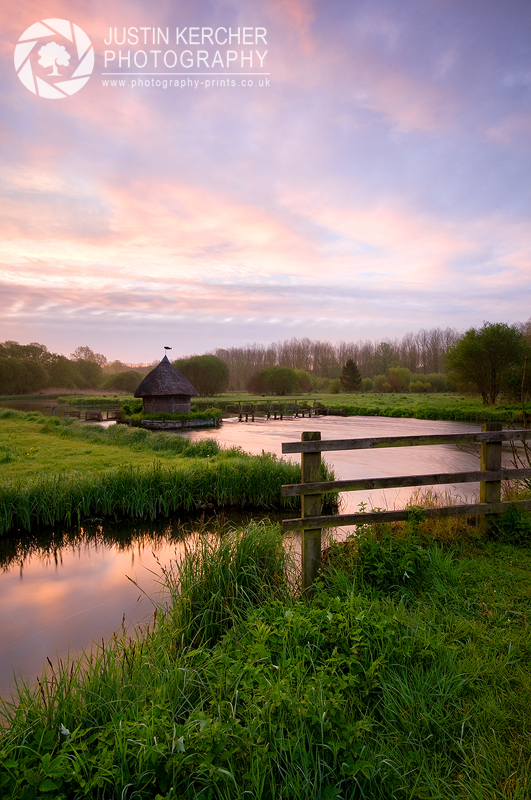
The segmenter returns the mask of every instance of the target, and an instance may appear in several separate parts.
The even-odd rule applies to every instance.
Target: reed
[[[280,497],[281,484],[300,482],[300,466],[271,455],[252,456],[241,453],[236,455],[229,453],[210,459],[182,459],[176,465],[166,466],[154,461],[149,467],[126,466],[88,475],[82,472],[38,476],[30,481],[4,480],[0,485],[0,536],[14,529],[31,531],[38,527],[59,524],[68,526],[79,525],[85,519],[93,517],[150,520],[181,512],[191,512],[203,509],[245,508],[266,509],[296,507],[293,499]]]

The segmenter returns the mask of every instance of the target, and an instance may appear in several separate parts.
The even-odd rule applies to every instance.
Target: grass
[[[424,394],[406,393],[379,393],[370,392],[330,394],[320,393],[302,393],[289,396],[270,396],[264,397],[243,392],[232,392],[209,398],[202,398],[194,400],[192,408],[201,411],[214,407],[224,410],[226,406],[239,403],[252,404],[274,403],[284,405],[295,402],[306,402],[310,404],[316,401],[336,411],[348,415],[406,417],[422,419],[468,421],[499,421],[507,423],[523,422],[521,404],[506,403],[503,398],[497,406],[484,406],[480,398],[456,393],[428,393]],[[58,401],[70,404],[105,405],[110,403],[133,402],[132,396],[67,396],[58,397]],[[527,403],[526,408],[527,415],[531,414],[531,403]]]
[[[70,418],[46,417],[37,412],[27,413],[0,409],[0,458],[3,479],[30,480],[37,476],[55,475],[72,471],[96,473],[123,466],[125,462],[132,467],[151,467],[154,457],[162,464],[168,465],[183,458],[204,458],[218,455],[223,451],[213,439],[194,443],[183,437],[171,434],[155,433],[122,425],[101,426],[84,424]]]
[[[17,530],[31,531],[39,527],[57,524],[78,525],[86,518],[135,519],[152,520],[179,512],[190,512],[206,508],[296,508],[299,501],[280,497],[280,485],[300,482],[300,466],[267,453],[257,456],[248,455],[239,448],[221,449],[213,439],[194,443],[184,437],[119,426],[88,426],[77,422],[6,410],[0,412],[0,462],[2,466],[2,479],[0,483],[0,535]],[[330,474],[323,466],[322,480]]]
[[[167,588],[167,603],[160,606],[151,623],[130,636],[124,629],[77,662],[53,664],[36,686],[20,685],[18,698],[2,705],[7,727],[0,739],[0,796],[4,798],[150,798],[154,800],[315,800],[414,800],[527,800],[531,795],[531,647],[529,638],[531,537],[517,545],[509,540],[486,540],[473,528],[457,547],[433,540],[425,523],[362,529],[359,538],[331,547],[314,598],[301,599],[293,585],[293,563],[283,547],[278,526],[263,523],[215,536],[199,534],[183,562],[160,576]]]
[[[454,393],[418,394],[411,393],[379,394],[373,392],[329,394],[318,393],[293,395],[288,397],[263,397],[250,395],[242,392],[201,399],[193,404],[199,406],[204,403],[206,407],[216,405],[222,408],[228,405],[240,402],[247,404],[277,403],[284,405],[298,401],[312,403],[316,401],[347,416],[375,416],[403,417],[437,420],[475,421],[479,422],[498,421],[509,423],[522,421],[522,404],[506,404],[502,402],[496,406],[483,406],[481,399]],[[526,406],[527,414],[531,413],[531,403]]]

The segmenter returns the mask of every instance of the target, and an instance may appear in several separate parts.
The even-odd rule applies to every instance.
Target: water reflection
[[[219,523],[246,524],[251,517],[237,514],[211,518],[138,526],[98,525],[86,526],[75,531],[50,531],[40,536],[1,541],[0,562],[0,695],[7,698],[14,689],[14,673],[33,683],[47,661],[77,653],[95,641],[110,637],[124,622],[128,627],[145,620],[151,615],[155,603],[162,600],[160,580],[161,568],[182,557],[186,543],[194,531],[212,529]]]
[[[213,431],[191,431],[184,434],[193,440],[212,438],[227,446],[240,446],[248,452],[258,454],[265,450],[281,455],[282,442],[300,441],[302,431],[319,430],[323,439],[340,439],[475,432],[480,430],[480,425],[472,423],[435,421],[404,418],[365,417],[340,418],[336,417],[317,417],[308,419],[296,419],[283,422],[265,421],[250,423],[239,423],[236,419],[224,422],[220,428]],[[355,479],[474,470],[479,469],[479,451],[473,448],[461,449],[453,445],[437,445],[331,452],[322,456],[334,471],[337,479]],[[356,512],[360,503],[365,503],[368,508],[403,508],[410,500],[413,490],[409,488],[351,492],[342,494],[342,513]],[[477,493],[476,484],[456,484],[448,488],[452,495],[473,502]],[[445,492],[445,487],[439,487],[439,491]]]
[[[64,657],[109,636],[120,627],[123,618],[131,625],[143,620],[153,612],[151,599],[160,599],[157,575],[172,559],[181,557],[186,539],[197,526],[197,522],[175,520],[158,525],[90,524],[74,531],[52,530],[38,536],[16,537],[0,541],[0,694],[7,697],[13,688],[13,671],[32,683],[40,673],[47,658]],[[312,419],[242,423],[227,421],[219,429],[188,432],[191,439],[215,438],[223,445],[240,445],[246,452],[259,453],[263,450],[280,454],[282,441],[298,441],[303,430],[320,430],[324,439],[477,431],[480,427],[474,424],[371,417],[342,418],[322,417]],[[440,446],[358,451],[343,451],[326,454],[326,460],[335,470],[337,478],[361,478],[457,471],[479,468],[477,455],[451,446]],[[393,508],[405,505],[411,496],[410,489],[346,493],[343,512],[356,510],[361,501],[369,506]],[[450,488],[465,499],[471,497],[477,488],[472,483]],[[245,524],[249,516],[227,515],[234,522]],[[344,536],[347,528],[336,533]]]

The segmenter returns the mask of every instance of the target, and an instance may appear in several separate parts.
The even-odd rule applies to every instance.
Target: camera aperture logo
[[[14,63],[19,78],[25,87],[38,96],[49,99],[59,99],[75,94],[87,83],[94,68],[94,49],[89,38],[80,27],[64,19],[46,19],[32,25],[22,34],[15,48]]]

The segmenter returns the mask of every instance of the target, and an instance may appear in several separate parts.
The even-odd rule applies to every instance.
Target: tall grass
[[[0,412],[0,418],[15,420],[7,442],[17,442],[18,421],[21,435],[37,447],[28,446],[16,460],[7,449],[0,450],[0,457],[7,465],[0,483],[0,535],[13,530],[33,531],[40,526],[60,525],[71,526],[91,518],[147,520],[206,509],[251,508],[259,509],[296,508],[300,500],[280,497],[281,484],[300,482],[300,466],[267,453],[257,456],[249,455],[237,447],[222,449],[213,439],[191,442],[186,437],[118,426],[102,427],[45,418],[38,414],[9,411]],[[50,435],[52,444],[55,437],[62,438],[61,457],[57,458],[44,433]],[[117,445],[124,454],[114,451],[107,460],[104,448],[97,445]],[[126,464],[136,452],[141,454],[141,463]],[[95,452],[85,450],[79,441],[93,444]],[[327,501],[332,508],[337,506],[337,499],[328,496]],[[322,480],[333,477],[323,465]],[[41,438],[32,440],[34,422]],[[148,459],[144,454],[160,455],[160,461]],[[79,462],[83,463],[83,469],[71,467]]]
[[[289,592],[290,558],[284,554],[278,526],[256,524],[218,537],[200,537],[179,567],[162,575],[168,590],[168,605],[159,607],[152,623],[130,635],[124,629],[77,662],[55,664],[34,688],[20,683],[18,699],[2,704],[7,728],[0,739],[0,793],[1,797],[108,798],[278,800],[379,800],[424,798],[443,800],[529,799],[531,699],[527,610],[531,604],[531,549],[483,542],[466,553],[418,543],[413,527],[397,543],[380,542],[382,571],[378,577],[363,568],[363,550],[339,548],[331,554],[314,598],[301,600]],[[405,603],[388,559],[389,546],[404,564],[412,547],[422,561],[422,570]],[[372,566],[378,565],[377,540],[372,537]]]
[[[3,481],[0,485],[0,535],[14,529],[31,531],[40,526],[59,524],[69,526],[78,525],[85,519],[95,517],[122,519],[154,520],[159,517],[167,517],[178,512],[190,512],[207,507],[219,509],[232,507],[265,509],[297,507],[298,499],[280,497],[280,485],[300,482],[300,466],[271,455],[253,456],[242,454],[212,459],[187,459],[169,467],[154,462],[150,468],[126,466],[97,474],[71,473],[39,477],[29,482]]]

